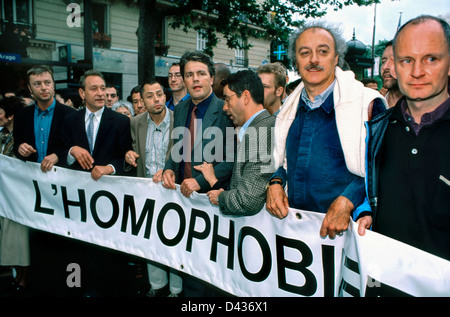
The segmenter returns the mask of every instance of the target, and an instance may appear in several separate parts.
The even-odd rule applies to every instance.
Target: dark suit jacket
[[[18,147],[23,143],[27,143],[35,148],[34,117],[35,106],[31,105],[24,108],[15,115],[14,122],[14,152],[17,157],[23,160],[37,162],[37,154],[33,154],[26,158],[22,156],[18,153]],[[61,132],[64,128],[63,119],[68,114],[76,112],[76,110],[60,103],[56,101],[48,142],[47,155],[55,153],[59,159],[58,166],[62,163],[61,157],[64,156],[64,146],[61,137]]]
[[[102,115],[92,155],[94,159],[94,165],[100,165],[102,166],[110,164],[114,166],[117,175],[124,175],[124,162],[125,154],[131,147],[130,120],[129,118],[104,106],[104,111]],[[68,152],[72,146],[79,146],[89,151],[89,145],[86,132],[85,123],[85,117],[86,109],[82,109],[65,117],[64,122],[64,129],[62,135],[63,140],[66,150],[64,162],[66,162]],[[82,168],[76,161],[70,168],[82,170]]]
[[[192,170],[192,177],[196,179],[201,188],[199,192],[204,193],[211,189],[211,187],[202,174],[193,168],[195,165],[199,165],[206,161],[213,164],[216,177],[224,183],[228,183],[232,172],[234,151],[236,142],[235,141],[234,127],[232,122],[223,110],[223,101],[214,95],[210,103],[202,121],[202,135],[209,127],[216,127],[216,132],[221,131],[221,135],[206,136],[201,138],[197,137],[191,154],[192,160],[191,168]],[[182,138],[182,134],[178,133],[176,129],[185,127],[191,101],[191,97],[181,102],[175,107],[174,118],[173,148],[179,148],[178,142],[183,142]],[[184,164],[180,160],[174,157],[174,154],[171,150],[171,156],[166,162],[164,170],[170,169],[174,171],[176,178],[176,183],[180,184],[184,180],[179,178],[180,170],[180,164]],[[215,157],[211,158],[216,153],[221,154],[219,158]],[[216,142],[214,148],[212,142]],[[222,149],[222,153],[216,152]],[[207,147],[207,151],[204,152],[205,147]],[[207,153],[210,157],[203,155]],[[227,126],[229,130],[227,135]],[[210,129],[209,132],[215,132]],[[233,148],[226,148],[232,146]],[[200,157],[197,156],[201,153]]]
[[[245,132],[242,141],[238,144],[236,159],[234,165],[229,189],[221,193],[219,199],[219,206],[221,213],[229,215],[246,216],[258,213],[263,207],[265,203],[266,193],[266,186],[270,178],[275,171],[271,163],[271,158],[273,142],[273,129],[275,122],[275,116],[270,115],[269,111],[265,110],[254,118]]]

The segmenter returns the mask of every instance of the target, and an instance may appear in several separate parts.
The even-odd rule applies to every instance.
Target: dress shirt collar
[[[45,110],[40,109],[35,101],[35,108],[37,112],[34,112],[38,115],[42,113],[45,113],[52,114],[55,108],[56,102],[56,100],[54,99],[50,106]]]
[[[263,109],[253,114],[253,116],[249,118],[250,119],[246,121],[239,131],[238,135],[239,139],[240,143],[241,142],[246,130],[253,120],[261,113],[266,109]]]
[[[301,98],[309,108],[314,109],[318,108],[318,107],[322,106],[322,105],[333,91],[336,82],[336,78],[334,80],[330,86],[324,91],[320,94],[315,97],[313,103],[309,98],[305,88],[304,87],[301,94]],[[332,109],[323,109],[328,112]]]
[[[86,109],[85,119],[86,121],[89,120],[89,115],[92,113],[94,113],[94,118],[97,119],[98,122],[100,122],[100,120],[104,111],[104,108],[106,107],[103,107],[99,110],[95,112],[91,112],[86,106],[85,110]]]
[[[211,94],[206,99],[201,102],[197,104],[197,117],[202,118],[206,112],[208,108],[208,107],[211,102],[213,98],[214,94],[212,91]],[[194,105],[191,98],[191,102],[190,109],[192,109]]]
[[[169,126],[170,122],[170,117],[169,108],[166,107],[166,113],[164,118],[162,122],[158,125],[153,121],[149,113],[147,111],[147,123],[156,127],[160,126],[164,124],[166,127]]]
[[[410,114],[408,110],[406,98],[402,98],[399,105],[401,110],[401,114],[406,121],[410,123],[417,136],[422,127],[430,125],[442,118],[445,114],[450,108],[450,98],[448,98],[440,105],[434,110],[430,112],[423,114],[421,118],[421,122],[415,122],[414,118]]]

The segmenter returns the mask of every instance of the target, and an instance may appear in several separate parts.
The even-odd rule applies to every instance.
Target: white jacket
[[[369,118],[369,111],[375,98],[380,98],[383,102],[386,108],[388,108],[387,102],[379,92],[373,89],[365,87],[361,82],[355,79],[355,74],[351,71],[343,71],[337,66],[335,71],[336,81],[333,94],[337,128],[347,167],[350,172],[361,177],[365,177],[365,146],[366,132],[365,123]],[[288,132],[291,125],[295,118],[300,98],[304,85],[302,81],[297,87],[287,98],[277,116],[275,126],[275,147],[273,153],[273,162],[276,170],[281,166],[286,167],[285,157],[286,153],[286,141]]]

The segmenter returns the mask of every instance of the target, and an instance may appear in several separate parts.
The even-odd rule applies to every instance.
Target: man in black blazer
[[[131,146],[132,142],[130,130],[130,119],[127,117],[112,110],[105,106],[105,82],[101,73],[92,70],[86,72],[80,81],[79,93],[85,104],[85,108],[66,117],[64,123],[63,140],[65,145],[68,150],[66,154],[66,162],[69,167],[74,169],[90,171],[93,179],[98,180],[103,175],[124,175],[124,161],[125,153],[132,148]],[[90,147],[88,137],[89,115],[93,115],[93,137],[92,150]]]
[[[64,121],[65,128],[62,137],[67,150],[66,157],[67,164],[70,168],[88,171],[96,182],[104,175],[123,175],[125,153],[133,148],[130,129],[130,121],[128,117],[114,111],[105,106],[105,81],[102,74],[94,70],[89,70],[81,77],[79,93],[85,104],[85,108],[66,117]],[[121,252],[82,242],[78,242],[75,247],[74,253],[82,271],[82,296],[128,296],[127,268],[128,256]],[[92,131],[92,142],[88,142],[90,130]],[[90,117],[92,113],[92,124]]]
[[[178,155],[181,142],[186,142],[186,135],[175,134],[171,154],[164,168],[162,183],[165,188],[176,189],[175,183],[180,184],[180,192],[188,198],[194,190],[203,194],[212,189],[202,174],[193,167],[206,161],[213,164],[215,174],[219,180],[225,184],[229,182],[232,173],[235,144],[234,125],[223,110],[223,100],[216,97],[212,89],[215,73],[214,65],[209,56],[199,51],[185,53],[180,60],[180,70],[189,93],[190,97],[177,105],[174,112],[174,131],[184,128],[188,129],[192,112],[195,106],[196,108],[198,122],[201,122],[201,127],[197,131],[192,149],[187,151],[182,156]],[[204,136],[211,132],[219,132],[221,133]],[[217,152],[209,153],[213,147]],[[190,160],[191,164],[186,166],[185,162]],[[217,155],[221,149],[221,156]]]
[[[35,101],[33,105],[27,106],[14,116],[14,150],[16,157],[23,160],[40,163],[41,170],[45,172],[49,171],[56,165],[64,165],[62,157],[65,157],[65,151],[61,137],[64,127],[62,123],[65,116],[76,111],[72,108],[60,103],[54,98],[55,92],[55,85],[52,70],[46,66],[36,66],[27,71],[28,88]],[[65,281],[67,277],[67,265],[70,261],[63,252],[67,247],[67,239],[41,230],[30,229],[30,248],[31,264],[27,290],[31,296],[37,295],[52,296],[66,296],[68,289]]]
[[[60,165],[64,150],[61,138],[61,132],[63,128],[62,122],[64,117],[68,114],[76,111],[72,108],[60,103],[54,98],[55,92],[55,85],[52,70],[46,66],[37,66],[30,69],[27,73],[29,90],[35,101],[34,105],[23,108],[20,112],[15,115],[14,126],[14,150],[16,157],[23,160],[41,163],[41,169],[45,172],[51,170],[54,165]]]

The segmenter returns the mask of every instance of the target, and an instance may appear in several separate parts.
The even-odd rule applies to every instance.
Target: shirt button
[[[418,153],[418,150],[414,148],[413,148],[411,152],[411,153],[415,155],[416,154]]]
[[[411,128],[407,127],[404,129],[408,132],[411,130],[409,129]]]

